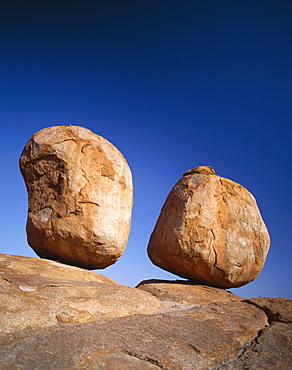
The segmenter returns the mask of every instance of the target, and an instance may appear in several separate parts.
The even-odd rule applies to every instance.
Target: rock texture
[[[104,368],[128,370],[131,363],[133,369],[145,369],[148,363],[156,366],[152,368],[175,369],[205,369],[214,364],[218,364],[223,360],[235,357],[240,347],[250,341],[266,325],[266,318],[263,312],[251,305],[236,302],[232,304],[214,304],[208,307],[198,308],[174,313],[150,315],[137,315],[104,322],[95,322],[78,325],[64,325],[38,330],[22,332],[0,338],[3,346],[0,350],[0,368],[9,368],[17,364],[26,369],[46,369],[45,364],[50,364],[50,369],[80,369],[89,368],[100,369]]]
[[[5,255],[0,255],[0,289],[0,330],[0,368],[34,370],[63,369],[77,370],[85,369],[134,370],[146,369],[185,370],[251,369],[280,370],[289,369],[291,362],[291,343],[292,339],[291,320],[291,301],[283,298],[267,298],[263,297],[246,300],[219,288],[194,284],[184,281],[166,281],[154,280],[144,281],[139,284],[138,289],[121,286],[112,280],[93,272],[47,260]]]
[[[86,270],[52,261],[18,256],[0,255],[0,335],[28,329],[45,327],[62,323],[80,323],[142,313],[151,313],[163,306],[159,300],[150,294],[134,288],[123,286],[104,276]]]
[[[242,350],[237,357],[218,366],[212,368],[211,370],[240,370],[253,369],[255,370],[270,369],[284,370],[291,369],[292,359],[292,300],[279,297],[280,298],[274,298],[260,297],[244,301],[254,305],[262,309],[268,316],[270,325],[262,330],[257,338],[246,346],[243,346]]]
[[[171,191],[166,200],[150,239],[148,247],[148,255],[154,264],[164,269],[187,279],[200,281],[217,287],[228,288],[242,286],[254,280],[262,269],[268,253],[270,241],[268,232],[262,219],[254,197],[247,189],[231,180],[218,176],[212,168],[207,166],[201,166],[186,172]]]
[[[164,307],[158,311],[160,312],[172,309],[176,310],[207,305],[216,302],[226,302],[241,301],[244,299],[225,290],[199,284],[195,285],[188,281],[182,280],[170,281],[153,279],[143,281],[136,287],[139,289],[147,292],[157,297],[163,303]]]
[[[33,135],[23,150],[20,160],[20,168],[24,178],[28,192],[28,206],[27,231],[28,243],[40,257],[51,259],[89,269],[104,268],[116,262],[123,252],[125,248],[129,233],[133,198],[133,191],[131,171],[125,159],[119,151],[105,139],[82,127],[72,126],[57,126],[44,129]]]
[[[292,323],[292,300],[279,297],[276,298],[260,297],[257,298],[250,299],[245,302],[253,304],[258,307],[264,310],[268,317],[270,322],[275,322]]]

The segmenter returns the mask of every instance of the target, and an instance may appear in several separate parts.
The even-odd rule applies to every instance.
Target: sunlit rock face
[[[0,300],[1,304],[0,317],[0,336],[24,330],[48,327],[61,324],[84,323],[93,321],[139,314],[151,314],[163,305],[158,298],[144,291],[121,285],[109,278],[91,271],[49,260],[0,254]]]
[[[268,253],[270,242],[268,231],[260,214],[255,198],[247,189],[231,180],[218,176],[212,167],[201,166],[186,172],[173,188],[165,202],[149,242],[148,249],[148,255],[154,264],[166,270],[185,278],[199,281],[223,288],[229,288],[242,286],[254,280],[262,269]]]
[[[46,128],[34,134],[25,147],[20,157],[20,168],[25,181],[28,193],[28,204],[27,233],[28,243],[40,257],[51,259],[89,269],[104,268],[116,262],[125,249],[130,228],[133,198],[133,188],[131,171],[125,159],[118,149],[102,137],[85,128],[71,125]]]

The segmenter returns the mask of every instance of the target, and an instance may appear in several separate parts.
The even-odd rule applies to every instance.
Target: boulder
[[[104,268],[116,262],[125,249],[129,233],[133,199],[133,191],[131,171],[123,155],[110,143],[105,139],[82,127],[68,125],[46,128],[33,135],[26,145],[20,157],[20,169],[25,181],[28,193],[28,213],[26,230],[29,244],[39,256],[45,258],[89,269]]]
[[[216,175],[213,168],[206,166],[201,166],[185,172],[183,178],[178,181],[169,194],[164,204],[148,245],[148,254],[152,262],[159,267],[184,278],[223,288],[232,288],[242,286],[254,280],[262,269],[268,253],[270,242],[268,231],[262,218],[255,199],[249,191],[234,181]]]
[[[150,294],[137,289],[120,285],[106,277],[90,271],[76,267],[66,265],[53,261],[42,259],[6,255],[0,254],[0,334],[6,334],[23,330],[45,327],[67,323],[81,323],[98,320],[104,320],[109,318],[125,316],[141,313],[151,313],[163,306],[157,298]]]

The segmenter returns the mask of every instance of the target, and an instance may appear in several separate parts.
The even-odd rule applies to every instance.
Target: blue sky
[[[27,245],[25,230],[27,203],[26,189],[18,168],[18,159],[25,144],[34,133],[45,127],[70,124],[84,126],[113,143],[125,156],[133,172],[135,195],[131,233],[126,251],[116,264],[104,270],[96,271],[114,279],[121,284],[134,286],[145,278],[176,279],[175,275],[166,272],[151,264],[146,252],[148,241],[166,196],[185,170],[201,165],[210,165],[222,176],[227,177],[243,185],[254,194],[271,236],[271,249],[264,269],[254,282],[232,291],[244,297],[277,296],[292,298],[291,277],[291,172],[292,1],[287,0],[101,0],[36,1],[2,0],[0,4],[0,35],[1,97],[0,112],[1,132],[0,159],[2,178],[1,185],[0,252],[35,257],[34,251]]]

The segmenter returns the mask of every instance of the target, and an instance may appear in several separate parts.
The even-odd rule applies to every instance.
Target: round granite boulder
[[[164,204],[148,245],[148,254],[152,262],[161,268],[185,278],[224,288],[230,288],[242,286],[254,280],[262,269],[268,253],[270,242],[268,231],[262,218],[255,199],[249,191],[234,181],[218,176],[212,167],[206,166],[201,166],[185,172],[183,177],[177,183],[171,191]]]
[[[20,158],[20,168],[25,181],[28,193],[28,202],[27,233],[28,243],[40,257],[56,260],[65,263],[89,269],[104,268],[116,262],[125,249],[130,228],[133,198],[133,188],[131,171],[125,159],[118,149],[102,137],[95,134],[86,128],[68,125],[46,128],[34,134],[25,147]]]

